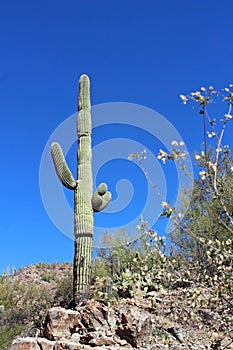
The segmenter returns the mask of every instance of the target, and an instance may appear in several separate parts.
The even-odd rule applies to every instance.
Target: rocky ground
[[[123,299],[118,302],[110,303],[98,301],[89,301],[86,305],[80,306],[75,310],[71,310],[60,307],[54,307],[49,310],[45,320],[43,329],[41,331],[32,329],[29,337],[16,339],[13,343],[11,350],[72,350],[129,349],[139,349],[143,350],[156,349],[190,349],[194,350],[203,349],[233,349],[233,344],[229,336],[222,339],[220,333],[214,332],[214,328],[193,322],[188,319],[174,321],[174,317],[167,317],[169,305],[167,296],[154,293],[149,293],[146,298],[139,298],[135,300]],[[208,324],[212,321],[208,319]]]
[[[22,335],[14,340],[10,350],[65,350],[136,349],[146,350],[159,349],[170,349],[174,350],[189,349],[193,350],[210,349],[216,350],[220,349],[233,350],[233,337],[232,330],[226,331],[221,321],[221,314],[207,306],[195,306],[190,303],[187,295],[191,293],[206,294],[206,290],[199,290],[194,286],[185,286],[174,289],[166,290],[165,289],[149,292],[145,295],[135,294],[134,298],[122,298],[118,300],[107,301],[90,299],[85,305],[81,305],[74,310],[62,307],[59,302],[48,310],[41,329],[34,328],[29,324],[28,330]],[[27,267],[13,277],[20,278],[26,281],[34,281],[38,285],[45,285],[50,288],[50,292],[56,295],[56,284],[63,274],[71,275],[72,269],[71,264],[50,266],[46,264]]]

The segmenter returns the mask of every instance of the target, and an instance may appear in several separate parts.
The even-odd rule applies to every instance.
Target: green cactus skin
[[[72,174],[69,169],[66,162],[61,148],[59,144],[55,142],[51,145],[51,152],[53,159],[53,160],[56,165],[56,170],[58,177],[64,186],[65,186],[70,189],[74,189],[77,187],[77,183],[74,179]]]
[[[106,184],[105,183],[101,183],[98,187],[96,192],[93,194],[92,199],[92,206],[94,210],[94,211],[98,212],[104,209],[108,204],[111,199],[111,194],[108,190],[108,188]]]
[[[93,195],[92,160],[92,150],[91,137],[92,131],[90,93],[90,82],[87,75],[81,75],[79,82],[78,110],[77,137],[78,135],[77,168],[77,180],[75,181],[67,165],[63,154],[60,145],[56,142],[51,145],[51,152],[54,164],[58,177],[64,186],[74,191],[74,233],[75,239],[73,271],[73,291],[74,303],[77,304],[88,297],[88,293],[91,275],[94,226],[94,212],[98,212],[104,209],[108,204],[111,199],[111,194],[108,190],[107,185],[103,183],[99,185],[95,193]]]
[[[112,289],[113,285],[113,281],[111,277],[106,277],[105,282],[105,292],[107,296],[107,298],[111,298],[112,294],[113,296]]]
[[[111,273],[113,277],[120,276],[120,266],[121,264],[119,256],[118,256],[113,252],[112,256],[111,257]]]

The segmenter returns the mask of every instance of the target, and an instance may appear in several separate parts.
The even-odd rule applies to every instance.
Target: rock
[[[77,343],[65,340],[63,341],[57,341],[55,345],[53,350],[104,350],[102,349],[109,350],[121,350],[122,348],[118,346],[112,345],[114,346],[99,346],[83,345],[77,344]],[[125,347],[124,349],[126,349]]]
[[[116,326],[117,320],[116,316],[116,312],[115,312],[114,308],[108,308],[105,314],[105,318],[108,325],[111,330],[114,330]]]
[[[122,339],[117,336],[115,338],[114,336],[115,343],[116,343],[122,346],[126,345],[129,343],[124,339]]]
[[[80,342],[80,334],[76,333],[73,333],[70,340],[73,342],[78,343]]]
[[[72,342],[65,340],[63,341],[56,341],[55,345],[53,350],[81,350],[80,344],[74,343],[76,342]]]
[[[46,339],[42,338],[38,338],[37,340],[41,350],[53,350],[54,348],[55,343],[54,341],[50,341]]]
[[[85,336],[80,338],[80,343],[85,344],[87,344],[93,346],[104,346],[113,345],[115,342],[113,338],[105,335],[103,332],[90,332]]]
[[[28,337],[24,338],[19,338],[13,341],[13,343],[11,347],[11,350],[41,350],[41,349],[38,344],[37,339]]]
[[[89,301],[84,309],[80,311],[82,323],[90,330],[88,331],[96,331],[101,330],[104,326],[105,330],[109,328],[109,324],[106,320],[107,314],[107,307],[103,304],[99,302],[91,302]]]
[[[25,333],[24,332],[23,337],[38,337],[40,334],[40,329],[35,327],[32,328],[28,329],[27,329]]]
[[[77,329],[81,329],[85,328],[80,321],[80,316],[79,312],[71,310],[67,310],[61,307],[54,307],[49,310],[45,320],[45,324],[43,334],[43,336],[50,340],[55,340],[63,338],[68,339],[71,337],[71,333],[75,332]]]
[[[69,338],[70,336],[70,331],[69,318],[68,314],[66,310],[60,307],[54,307],[49,310],[49,311],[46,317],[45,322],[45,326],[43,334],[45,337],[51,340],[55,340],[61,338]]]
[[[151,317],[150,313],[144,310],[140,310],[138,307],[131,305],[133,306],[128,307],[124,310],[119,309],[120,316],[117,327],[116,332],[117,335],[124,339],[130,344],[134,347],[142,346],[145,341],[150,342],[152,335],[152,328]]]
[[[12,345],[11,350],[53,350],[54,348],[55,343],[43,338],[39,338],[28,337],[24,338],[19,338],[14,341]]]

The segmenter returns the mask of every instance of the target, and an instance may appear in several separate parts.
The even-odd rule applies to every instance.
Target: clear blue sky
[[[233,27],[232,22],[233,4],[232,0],[217,1],[213,0],[198,1],[170,0],[165,1],[149,0],[142,1],[134,0],[108,0],[36,1],[13,1],[1,2],[0,19],[0,105],[1,125],[0,238],[0,272],[9,266],[17,268],[42,261],[73,261],[73,242],[57,230],[50,220],[42,204],[39,185],[39,168],[43,150],[48,139],[59,124],[76,111],[77,82],[81,74],[86,73],[90,76],[92,85],[92,103],[97,104],[109,102],[127,102],[139,104],[156,110],[168,119],[183,137],[190,151],[198,149],[202,139],[200,132],[201,126],[200,121],[191,108],[181,105],[179,95],[198,89],[202,85],[212,85],[219,89],[232,83],[233,69]]]

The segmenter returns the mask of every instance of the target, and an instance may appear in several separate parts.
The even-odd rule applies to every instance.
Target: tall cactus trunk
[[[78,162],[77,174],[78,184],[74,192],[74,229],[75,243],[74,266],[74,278],[73,282],[74,298],[76,302],[83,297],[87,297],[91,274],[92,260],[93,230],[93,219],[92,196],[93,190],[92,167],[92,156],[91,133],[92,132],[91,119],[90,88],[89,78],[85,75],[80,77],[79,85],[78,108],[78,122],[77,126],[78,146],[77,158]]]
[[[99,212],[107,206],[111,199],[111,195],[105,183],[101,183],[93,195],[92,162],[92,156],[91,133],[92,132],[90,94],[90,82],[87,75],[81,75],[79,82],[78,113],[77,136],[78,136],[77,169],[77,180],[75,180],[66,162],[60,145],[55,141],[51,146],[51,152],[54,164],[58,177],[64,186],[71,190],[74,190],[74,235],[75,239],[73,273],[73,296],[75,305],[88,298],[88,294],[91,276],[92,264],[92,255],[94,224],[94,212]]]

